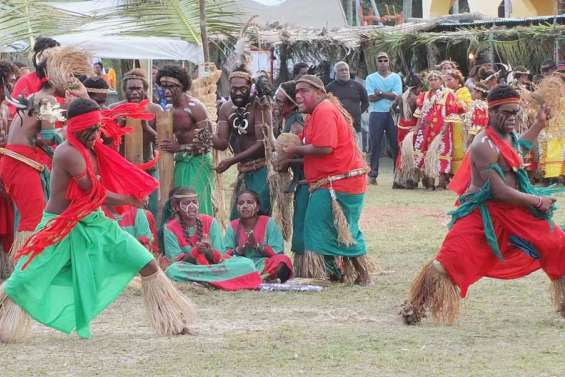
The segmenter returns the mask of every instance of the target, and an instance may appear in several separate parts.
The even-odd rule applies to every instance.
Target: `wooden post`
[[[141,122],[143,122],[139,119],[126,119],[126,126],[132,129],[132,133],[125,135],[124,140],[124,150],[126,159],[131,162],[135,164],[143,163],[143,130]]]
[[[168,199],[169,193],[173,186],[174,170],[174,154],[163,151],[160,151],[160,157],[158,163],[159,178],[160,184],[159,190],[158,213],[158,223],[161,223],[162,210],[165,204]],[[169,140],[173,140],[173,124],[172,111],[160,111],[156,113],[156,125],[159,141],[166,139]]]

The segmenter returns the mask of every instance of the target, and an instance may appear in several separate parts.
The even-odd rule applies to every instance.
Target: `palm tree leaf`
[[[35,38],[40,35],[53,35],[67,33],[92,19],[81,14],[71,12],[57,8],[45,2],[33,0],[13,0],[11,1],[0,1],[0,46],[8,46],[16,42],[27,41],[32,45]]]
[[[145,35],[180,38],[188,42],[201,44],[199,9],[199,0],[129,0],[106,11],[105,19],[120,19],[120,29],[119,33],[133,35]],[[207,0],[206,5],[206,20],[209,34],[225,34],[230,35],[238,32],[239,26],[233,19],[234,13],[227,10],[233,0],[222,1],[216,0]]]

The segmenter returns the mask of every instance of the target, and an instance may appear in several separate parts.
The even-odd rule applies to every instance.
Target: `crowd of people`
[[[10,62],[0,62],[0,184],[0,236],[2,243],[0,271],[5,282],[0,286],[0,341],[14,341],[29,335],[31,318],[58,330],[88,338],[92,319],[113,301],[136,274],[141,277],[148,316],[157,332],[164,335],[190,334],[194,314],[191,302],[170,282],[193,282],[223,290],[258,289],[264,282],[286,283],[291,277],[325,279],[368,286],[372,266],[359,222],[368,185],[377,183],[382,146],[387,145],[395,165],[394,188],[417,188],[420,182],[426,189],[450,188],[461,195],[451,229],[436,259],[426,265],[416,280],[402,314],[407,323],[419,322],[430,310],[435,318],[454,320],[459,292],[463,298],[469,285],[483,277],[519,277],[542,267],[556,284],[556,301],[565,316],[565,235],[551,223],[553,188],[535,187],[529,181],[541,171],[548,180],[565,175],[563,163],[563,101],[548,105],[553,82],[563,91],[563,66],[556,66],[536,88],[524,68],[501,72],[495,65],[482,65],[467,81],[452,61],[445,61],[435,70],[405,78],[390,71],[390,57],[384,52],[376,54],[377,71],[367,77],[365,86],[352,79],[346,62],[335,64],[336,79],[327,86],[304,65],[295,65],[294,78],[273,90],[269,77],[254,78],[244,65],[229,73],[229,99],[219,104],[216,114],[210,114],[201,100],[189,94],[193,80],[185,68],[169,64],[154,71],[154,100],[148,98],[149,83],[142,69],[132,69],[120,79],[124,100],[107,106],[108,82],[101,77],[102,62],[93,71],[86,54],[48,38],[39,38],[34,47],[34,71],[23,75]],[[217,178],[234,165],[237,169],[228,223],[222,223],[215,195]],[[174,157],[172,190],[163,208],[158,205],[159,173],[158,160],[163,153]],[[138,119],[142,132],[142,161],[127,161],[123,142],[132,131],[126,119]],[[165,103],[172,120],[172,137],[159,137],[156,118]],[[362,113],[369,111],[368,154],[363,153]],[[213,152],[229,150],[222,160]],[[530,112],[519,111],[527,100]]]

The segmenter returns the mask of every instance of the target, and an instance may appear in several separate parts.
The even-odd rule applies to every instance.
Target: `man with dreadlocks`
[[[159,140],[161,150],[175,154],[174,182],[173,187],[192,186],[197,193],[200,203],[201,212],[208,215],[214,215],[212,195],[214,189],[213,160],[211,151],[212,143],[212,131],[211,126],[206,108],[200,101],[186,93],[191,87],[191,78],[184,68],[177,66],[166,66],[158,71],[156,81],[163,90],[167,103],[172,105],[173,117],[173,132],[176,140]]]
[[[252,96],[251,92],[252,84],[252,76],[241,66],[229,75],[230,89],[230,100],[222,105],[219,111],[218,126],[217,134],[214,141],[214,148],[224,150],[229,146],[233,150],[234,156],[220,162],[216,168],[217,173],[223,173],[230,167],[236,164],[239,173],[232,202],[231,220],[237,218],[237,213],[235,202],[238,192],[244,189],[255,191],[259,196],[261,207],[267,216],[271,214],[271,205],[263,135],[263,128],[272,126],[272,116],[267,104],[257,96]]]
[[[525,171],[521,155],[529,149],[549,118],[546,106],[542,106],[537,117],[537,122],[518,138],[514,132],[520,107],[520,97],[517,91],[506,85],[498,85],[488,95],[489,126],[475,137],[460,169],[451,182],[450,189],[460,195],[457,209],[452,212],[452,225],[435,259],[426,264],[412,284],[408,302],[404,304],[401,314],[407,324],[418,323],[430,313],[434,319],[453,324],[457,317],[459,308],[459,295],[464,298],[470,285],[484,277],[504,279],[516,279],[542,268],[552,281],[555,304],[561,315],[565,318],[565,233],[551,221],[555,199],[547,196],[553,190],[535,187],[531,184]]]
[[[91,337],[90,322],[118,296],[136,274],[141,274],[146,307],[153,326],[162,335],[178,335],[188,333],[193,309],[191,303],[175,289],[158,266],[153,257],[137,240],[121,229],[116,222],[107,218],[99,208],[104,204],[114,206],[128,205],[141,207],[146,196],[158,186],[157,181],[130,163],[99,140],[103,118],[98,105],[90,99],[78,99],[72,102],[68,110],[67,141],[57,148],[54,158],[50,197],[38,229],[17,255],[18,262],[12,275],[0,288],[0,341],[9,342],[18,340],[29,334],[31,321],[27,315],[48,326],[69,334],[75,330],[82,339]]]
[[[305,217],[304,240],[305,240],[304,269],[310,277],[323,278],[329,275],[332,279],[345,280],[355,279],[356,284],[366,285],[370,283],[367,263],[365,241],[358,225],[367,186],[367,168],[355,141],[355,133],[351,117],[335,97],[326,93],[323,83],[318,77],[311,75],[304,75],[296,82],[296,101],[300,111],[310,115],[305,124],[303,137],[304,145],[285,147],[287,153],[304,156],[304,174],[309,185],[310,195]],[[341,257],[346,274],[336,265],[336,257]]]

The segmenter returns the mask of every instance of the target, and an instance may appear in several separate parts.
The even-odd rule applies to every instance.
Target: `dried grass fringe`
[[[554,305],[556,310],[561,316],[565,318],[565,276],[560,278],[552,281],[551,287],[552,295],[552,301]]]
[[[428,177],[434,179],[438,178],[440,174],[439,169],[439,163],[440,159],[442,142],[443,132],[440,132],[433,140],[430,144],[426,153],[424,160],[424,174]]]
[[[306,274],[304,270],[305,269],[304,262],[304,254],[300,254],[293,252],[293,273],[294,277],[299,278],[307,278]]]
[[[290,173],[286,172],[283,172],[279,173],[278,184],[277,182],[278,188],[276,193],[276,197],[273,208],[273,217],[282,230],[283,237],[285,241],[291,240],[292,234],[292,217],[294,208],[293,205],[293,194],[285,192],[286,188],[288,188],[292,179]]]
[[[13,264],[15,265],[15,257],[18,251],[23,248],[28,239],[32,236],[34,232],[32,231],[20,231],[16,232],[12,246],[9,252],[9,256]]]
[[[177,290],[169,279],[165,275],[160,269],[155,273],[146,277],[142,277],[142,283],[146,312],[151,324],[159,335],[166,336],[185,334],[191,329],[196,316],[195,308],[191,301]]]
[[[430,312],[434,320],[446,324],[453,324],[456,320],[458,316],[460,307],[460,301],[458,289],[452,282],[447,274],[439,272],[433,265],[433,260],[425,265],[412,283],[410,290],[409,301],[414,311],[419,313],[423,319],[427,312]]]
[[[359,274],[352,262],[352,258],[346,257],[340,257],[335,259],[337,259],[337,263],[343,273],[343,283],[348,284],[354,284],[359,276]],[[382,270],[378,264],[373,260],[366,255],[362,255],[364,256],[355,257],[359,262],[362,268],[366,271],[368,275],[375,275],[381,272]]]
[[[224,229],[228,226],[229,222],[229,216],[226,207],[226,202],[225,195],[223,187],[223,182],[222,175],[215,171],[214,173],[215,177],[215,188],[212,194],[212,200],[214,209],[215,217],[220,223]],[[221,160],[221,156],[220,151],[214,150],[214,162],[216,166]]]
[[[343,210],[338,202],[334,191],[330,189],[330,193],[332,201],[332,208],[334,225],[337,231],[337,239],[338,243],[348,247],[352,246],[355,243],[348,224],[347,219],[343,211]]]
[[[304,253],[302,265],[303,277],[307,278],[322,279],[328,279],[328,276],[326,270],[324,257],[321,255],[311,251],[306,250]]]
[[[417,181],[417,171],[415,161],[415,156],[413,142],[414,135],[415,131],[410,131],[406,136],[402,142],[400,148],[400,163],[398,175],[399,175],[399,183],[406,185],[410,181]]]
[[[91,61],[91,56],[85,51],[72,47],[55,47],[48,50],[47,65],[47,75],[52,86],[62,92],[63,92],[72,84],[76,82],[78,76],[91,76],[93,71]]]
[[[5,252],[0,246],[0,280],[6,280],[11,274],[13,272],[14,266],[13,260],[12,260],[7,252]]]
[[[4,288],[4,283],[0,287],[0,342],[5,343],[13,343],[26,340],[31,334],[32,321],[31,317],[22,309],[11,300],[5,293]]]

